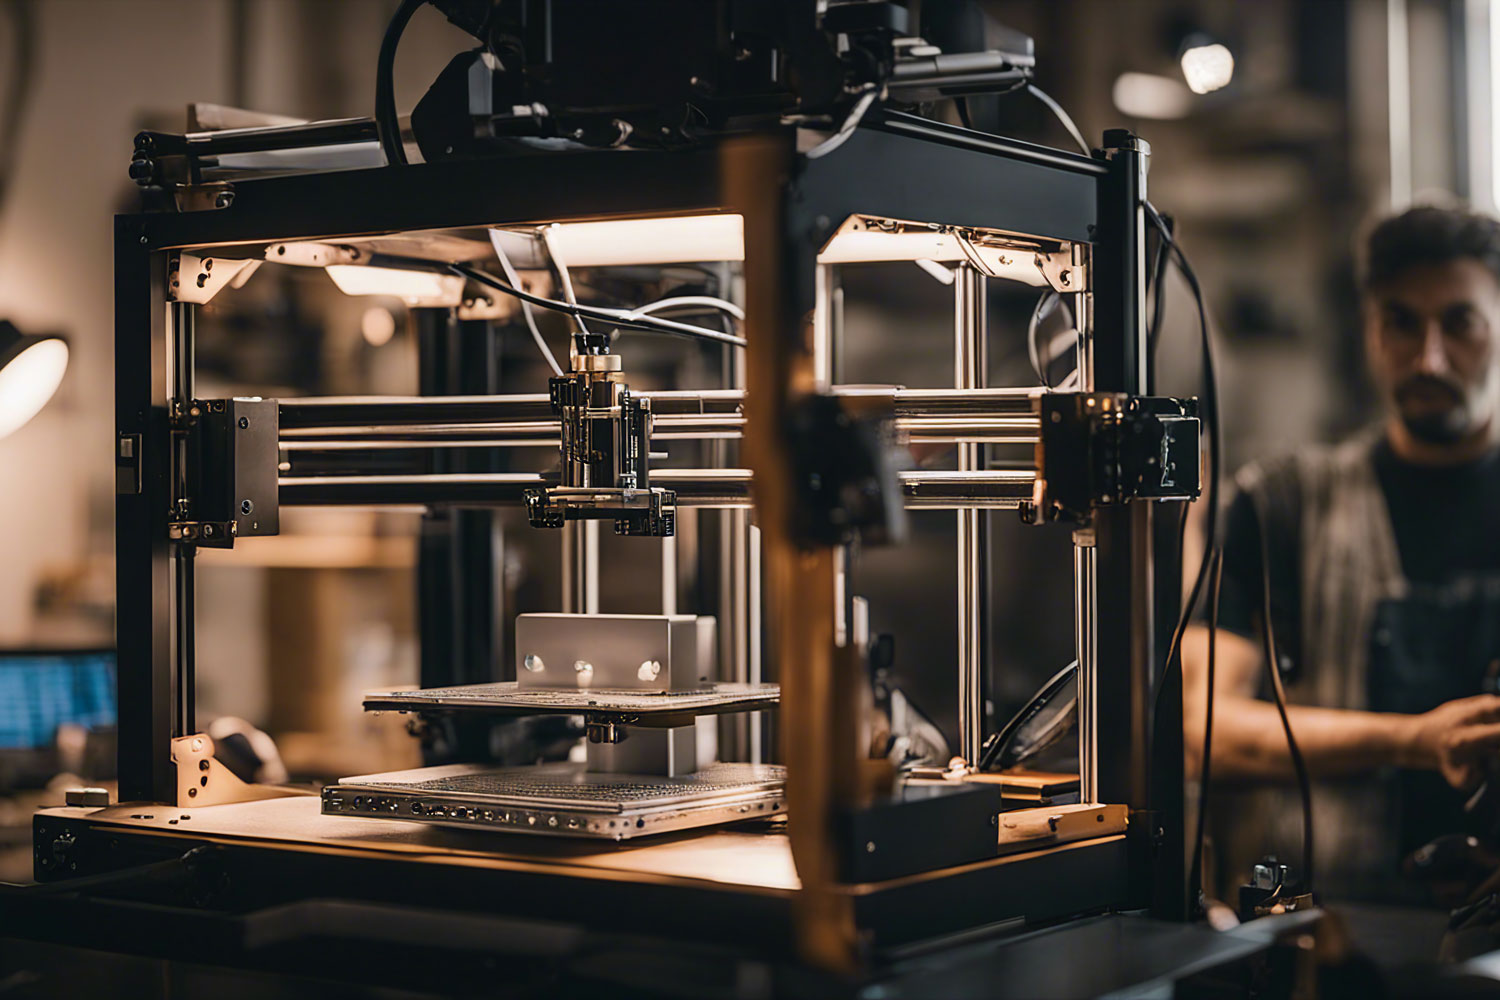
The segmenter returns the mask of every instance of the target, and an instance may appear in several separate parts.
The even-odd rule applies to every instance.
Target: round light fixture
[[[66,341],[58,335],[24,336],[12,323],[0,321],[0,438],[7,436],[27,423],[51,399],[61,382],[69,360],[69,349]]]
[[[1202,95],[1221,89],[1231,82],[1234,70],[1234,57],[1228,47],[1203,35],[1189,37],[1182,47],[1180,62],[1184,78],[1189,88],[1196,94]]]

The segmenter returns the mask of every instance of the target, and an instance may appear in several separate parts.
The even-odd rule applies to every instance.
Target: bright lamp
[[[61,382],[68,363],[69,351],[66,341],[58,335],[25,336],[11,323],[0,320],[0,438],[7,436],[27,423],[51,399]]]

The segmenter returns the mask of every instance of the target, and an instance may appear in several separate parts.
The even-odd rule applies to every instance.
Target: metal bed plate
[[[470,710],[509,714],[576,714],[605,713],[647,717],[652,715],[715,714],[775,707],[779,700],[779,684],[719,683],[683,691],[649,692],[591,689],[581,690],[521,688],[514,682],[496,682],[476,685],[367,693],[362,701],[366,711],[395,711]]]
[[[738,763],[715,763],[682,778],[590,773],[581,761],[499,769],[476,765],[443,766],[347,778],[322,790],[323,814],[390,818],[507,832],[622,840],[647,835],[748,819],[766,819],[784,811],[784,767]]]

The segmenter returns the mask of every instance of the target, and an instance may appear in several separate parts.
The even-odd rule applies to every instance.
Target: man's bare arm
[[[1438,770],[1455,786],[1468,787],[1478,779],[1478,760],[1500,748],[1500,697],[1486,695],[1452,701],[1420,716],[1288,705],[1288,719],[1312,776],[1352,775],[1389,765]],[[1254,697],[1265,665],[1258,644],[1222,629],[1217,634],[1213,740],[1214,777],[1221,779],[1293,780],[1295,774],[1276,705]],[[1192,625],[1183,639],[1185,753],[1190,773],[1199,769],[1205,720],[1208,629]]]

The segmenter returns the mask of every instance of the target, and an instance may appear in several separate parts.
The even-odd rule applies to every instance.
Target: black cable
[[[394,88],[394,62],[400,39],[411,17],[426,0],[402,0],[388,25],[380,48],[376,71],[375,120],[381,147],[389,165],[406,165],[407,163],[395,101]]]
[[[1216,676],[1216,647],[1223,565],[1223,552],[1215,549],[1209,596],[1209,616],[1206,678],[1207,688],[1197,816],[1190,874],[1191,883],[1203,887],[1204,881],[1202,869],[1208,807],[1208,795],[1211,778],[1213,710],[1213,695]]]
[[[1174,666],[1180,667],[1178,652],[1187,627],[1198,604],[1207,575],[1204,571],[1211,550],[1206,550],[1193,584],[1180,611],[1166,655],[1163,675],[1158,684],[1154,698],[1155,710],[1159,713],[1162,696],[1167,687],[1167,679]],[[1185,502],[1182,506],[1182,513],[1179,519],[1178,541],[1177,550],[1180,559],[1185,549],[1190,504]]]
[[[1262,582],[1263,650],[1269,672],[1273,694],[1297,780],[1302,811],[1303,856],[1302,887],[1304,892],[1312,892],[1314,851],[1311,783],[1306,764],[1291,728],[1272,624],[1270,575],[1267,538],[1268,526],[1263,520],[1259,526]]]
[[[209,845],[200,845],[176,857],[127,868],[53,882],[27,885],[0,881],[0,892],[17,896],[42,896],[61,895],[103,887],[126,885],[175,873],[180,869],[189,874],[199,862],[220,852],[220,848]]]
[[[531,304],[577,317],[587,316],[624,329],[630,329],[688,337],[743,347],[747,344],[743,337],[719,332],[709,328],[658,320],[645,316],[625,317],[609,311],[581,305],[574,305],[538,296],[515,287],[485,272],[461,263],[450,263],[445,266],[450,271]]]
[[[960,96],[955,99],[955,107],[960,121],[965,128],[972,130],[973,126],[967,96]]]
[[[1166,666],[1170,670],[1202,581],[1209,567],[1209,559],[1217,547],[1217,496],[1220,473],[1221,437],[1216,380],[1203,296],[1198,279],[1159,213],[1148,201],[1142,205],[1152,224],[1158,228],[1180,270],[1193,292],[1199,313],[1203,351],[1206,415],[1211,440],[1210,479],[1204,496],[1209,502],[1206,530],[1207,548],[1189,602],[1183,609]],[[1266,529],[1261,525],[1262,568],[1263,642],[1275,700],[1298,782],[1302,809],[1304,890],[1311,891],[1313,867],[1313,819],[1310,782],[1305,763],[1290,726],[1276,652],[1270,613],[1270,586]],[[1211,688],[1208,693],[1208,709],[1211,714],[1213,694]]]
[[[1169,255],[1169,246],[1166,240],[1159,240],[1154,260],[1152,273],[1153,297],[1152,314],[1148,331],[1148,350],[1154,362],[1156,348],[1164,321],[1164,305],[1165,301],[1167,266]]]
[[[1209,476],[1203,496],[1207,506],[1204,553],[1188,598],[1181,610],[1155,697],[1157,711],[1171,671],[1181,672],[1181,643],[1206,579],[1212,573],[1214,580],[1210,594],[1209,681],[1206,693],[1205,741],[1200,790],[1199,814],[1190,877],[1200,886],[1207,789],[1211,771],[1209,759],[1214,696],[1213,679],[1216,663],[1216,637],[1222,555],[1217,534],[1222,451],[1222,436],[1219,415],[1217,384],[1206,305],[1200,284],[1189,262],[1162,217],[1149,202],[1142,202],[1146,215],[1159,232],[1169,258],[1175,262],[1192,290],[1199,318],[1204,386],[1204,414],[1210,442]],[[1186,539],[1187,513],[1185,504],[1179,535],[1179,552]],[[1164,288],[1164,272],[1156,276]]]
[[[1148,218],[1159,230],[1165,245],[1192,290],[1198,312],[1203,363],[1205,416],[1209,434],[1210,454],[1208,483],[1202,494],[1207,505],[1205,532],[1205,550],[1188,597],[1181,610],[1168,650],[1163,675],[1157,689],[1156,698],[1158,705],[1169,672],[1175,668],[1180,670],[1180,644],[1208,576],[1213,553],[1217,547],[1218,501],[1222,448],[1216,376],[1205,301],[1196,275],[1162,218],[1150,203],[1146,201],[1144,208]],[[1180,541],[1185,540],[1186,516],[1185,511]]]

